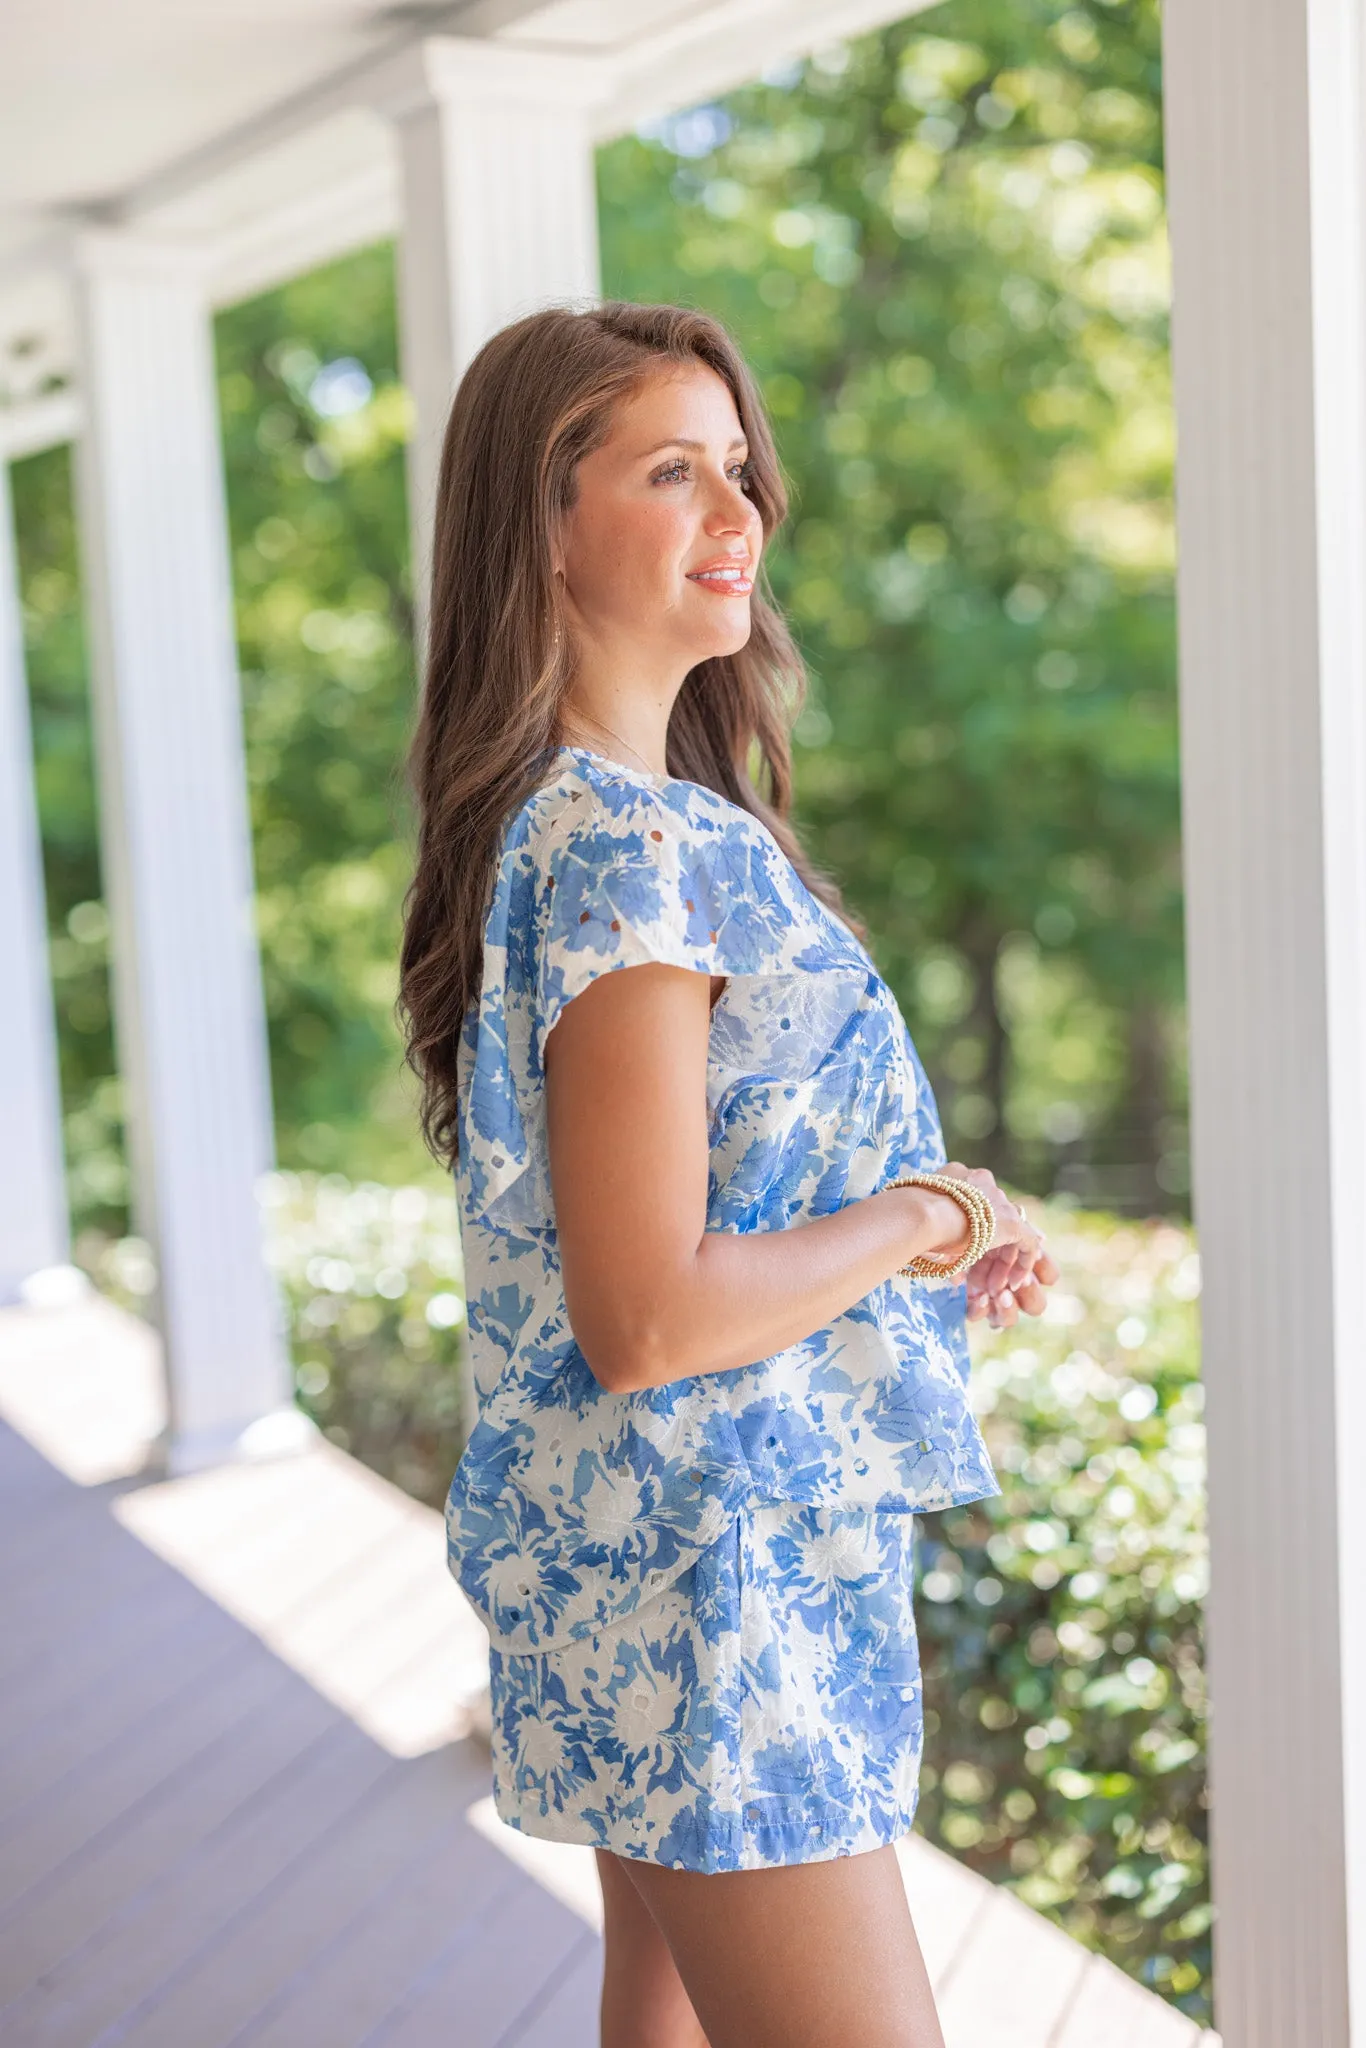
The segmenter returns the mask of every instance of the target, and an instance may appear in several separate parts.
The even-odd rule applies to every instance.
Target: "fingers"
[[[1020,1312],[1035,1315],[1042,1314],[1047,1304],[1045,1289],[1058,1272],[1051,1258],[1042,1253],[1037,1265],[1030,1266],[1027,1256],[1016,1256],[1016,1247],[1006,1247],[989,1253],[969,1271],[967,1313],[974,1322],[989,1317],[993,1328],[1013,1326]]]
[[[968,1181],[988,1195],[996,1216],[995,1242],[967,1273],[967,1318],[976,1322],[988,1317],[993,1328],[1013,1327],[1020,1313],[1042,1315],[1047,1305],[1046,1288],[1056,1283],[1061,1272],[1048,1250],[1042,1232],[1033,1224],[1024,1208],[1005,1193],[989,1169],[969,1167],[964,1161],[950,1160],[939,1171]]]
[[[1006,1287],[1014,1287],[1030,1275],[1032,1263],[1028,1247],[1014,1244],[994,1247],[971,1268],[969,1284],[974,1292],[997,1293]]]
[[[1004,1282],[1006,1266],[999,1248],[994,1248],[985,1254],[969,1268],[967,1278],[970,1293],[990,1293]]]
[[[1010,1327],[1017,1321],[1020,1312],[1032,1315],[1041,1315],[1047,1307],[1047,1297],[1044,1289],[1031,1274],[1012,1285],[1006,1286],[983,1298],[985,1305],[992,1318],[992,1327]]]
[[[993,1329],[1011,1326],[1016,1321],[1020,1300],[1013,1290],[1003,1289],[996,1293],[980,1296],[966,1311],[968,1320],[975,1322],[988,1321]]]
[[[1014,1286],[1017,1282],[1027,1279],[1035,1269],[1036,1249],[1028,1243],[1022,1242],[1011,1248],[1013,1255],[1005,1279],[1005,1284]]]
[[[1006,1288],[990,1298],[990,1326],[996,1329],[1013,1327],[1018,1317],[1018,1308],[1016,1298],[1012,1290]]]

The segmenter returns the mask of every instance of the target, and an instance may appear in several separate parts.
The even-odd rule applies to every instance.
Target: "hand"
[[[1059,1277],[1059,1269],[1047,1250],[1042,1250],[1031,1266],[1021,1269],[1017,1267],[1003,1278],[991,1268],[997,1254],[995,1248],[965,1274],[967,1290],[966,1314],[970,1321],[989,1317],[992,1328],[1013,1327],[1020,1309],[1029,1314],[1041,1314],[1046,1306],[1044,1288],[1055,1283]]]
[[[1003,1192],[988,1169],[971,1169],[954,1160],[939,1170],[969,1181],[988,1196],[997,1222],[991,1248],[966,1272],[967,1316],[972,1321],[988,1316],[993,1328],[1012,1327],[1020,1311],[1040,1315],[1047,1304],[1044,1290],[1060,1278],[1058,1267],[1047,1250],[1043,1233],[1032,1224],[1024,1210]]]

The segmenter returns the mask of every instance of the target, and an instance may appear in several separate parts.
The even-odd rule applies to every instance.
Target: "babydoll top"
[[[610,1393],[596,1379],[568,1324],[549,1174],[542,1065],[547,1036],[568,1002],[601,974],[652,960],[727,978],[711,1014],[706,1090],[709,1125],[708,1230],[748,1233],[798,1226],[868,1195],[907,1170],[942,1168],[946,1157],[934,1095],[895,998],[857,937],[808,889],[766,825],[706,786],[631,769],[576,745],[557,748],[548,778],[505,825],[485,910],[482,993],[463,1021],[457,1066],[459,1147],[456,1167],[477,1417],[450,1487],[446,1517],[449,1564],[502,1650],[544,1652],[607,1627],[680,1574],[746,1505],[779,1501],[909,1512],[969,1501],[1000,1491],[967,1398],[966,1284],[892,1276],[807,1337],[758,1362],[630,1393]]]

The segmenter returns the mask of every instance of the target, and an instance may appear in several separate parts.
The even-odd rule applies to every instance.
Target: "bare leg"
[[[601,2017],[601,2048],[709,2048],[666,1942],[628,1872],[625,1860],[598,1850],[597,1860],[603,1895],[605,1948]]]
[[[910,1917],[895,1851],[887,1848],[830,1861],[748,1872],[700,1874],[632,1860],[617,1863],[662,1931],[711,2048],[920,2048],[945,2048],[929,1981]],[[655,2038],[636,2033],[632,2045]]]

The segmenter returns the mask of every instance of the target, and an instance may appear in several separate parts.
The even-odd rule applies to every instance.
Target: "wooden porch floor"
[[[138,1473],[158,1411],[154,1349],[143,1328],[93,1300],[58,1311],[0,1311],[0,1535],[6,1560],[0,1614],[0,2040],[12,2048],[554,2048],[593,2048],[600,1963],[599,1904],[590,1852],[524,1841],[493,1818],[479,1719],[486,1665],[482,1633],[445,1572],[441,1520],[328,1445],[288,1458],[155,1482]],[[1010,1898],[914,1838],[901,1861],[952,2048],[1207,2048],[1215,2041]]]

